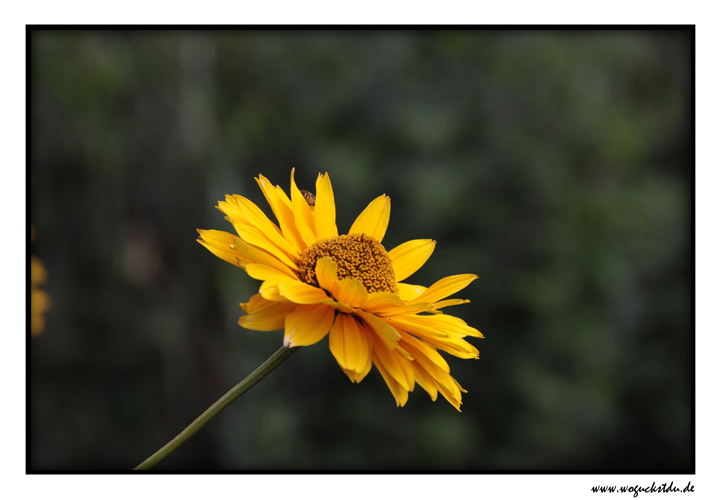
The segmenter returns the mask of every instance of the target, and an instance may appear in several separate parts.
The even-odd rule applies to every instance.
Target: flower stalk
[[[214,417],[239,397],[261,380],[295,352],[299,347],[282,347],[248,376],[223,396],[192,423],[172,440],[135,468],[133,470],[147,470],[155,466],[173,452],[192,436],[207,424]]]

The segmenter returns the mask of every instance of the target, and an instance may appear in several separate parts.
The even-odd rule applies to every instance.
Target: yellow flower
[[[390,200],[385,194],[373,200],[355,221],[347,235],[338,235],[334,196],[328,174],[317,176],[315,196],[297,189],[292,170],[290,199],[279,186],[273,186],[262,174],[256,179],[278,221],[276,226],[254,202],[238,195],[229,195],[217,205],[234,227],[238,236],[222,231],[201,229],[199,242],[217,256],[245,270],[251,277],[262,281],[259,292],[241,306],[246,315],[240,317],[239,324],[248,329],[264,331],[285,330],[284,345],[290,347],[316,344],[328,334],[330,349],[340,367],[352,382],[360,382],[375,364],[399,405],[403,407],[417,383],[435,400],[439,392],[459,411],[462,387],[450,374],[449,366],[437,349],[461,358],[478,358],[478,350],[462,338],[467,336],[484,337],[481,333],[458,318],[441,313],[441,308],[469,302],[461,299],[443,299],[466,287],[477,276],[469,274],[451,276],[440,280],[428,288],[403,282],[423,265],[433,252],[436,242],[429,239],[407,241],[388,252],[381,244],[389,222]]]
[[[44,314],[50,307],[50,298],[48,294],[39,288],[47,279],[47,273],[41,261],[36,256],[31,256],[31,334],[33,337],[39,335],[45,329],[45,323]]]

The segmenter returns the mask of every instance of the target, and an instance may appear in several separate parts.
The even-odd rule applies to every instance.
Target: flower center
[[[362,282],[369,293],[384,291],[398,293],[392,262],[385,249],[375,238],[362,233],[357,233],[320,240],[308,248],[301,254],[299,264],[302,281],[315,286],[319,286],[315,270],[318,259],[325,257],[331,257],[338,266],[337,275],[338,280],[353,278]]]

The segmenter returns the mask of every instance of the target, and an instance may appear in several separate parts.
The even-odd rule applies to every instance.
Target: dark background
[[[247,331],[236,324],[241,308],[260,284],[196,243],[196,228],[234,230],[214,206],[228,194],[243,194],[271,213],[253,178],[260,173],[288,191],[291,167],[301,189],[313,190],[317,173],[329,171],[335,193],[341,234],[372,199],[384,192],[392,198],[391,219],[384,243],[388,250],[411,238],[437,239],[435,255],[409,281],[427,286],[449,274],[474,273],[480,278],[457,295],[472,302],[449,310],[483,332],[486,338],[469,340],[480,349],[480,361],[448,357],[453,376],[467,389],[460,414],[441,397],[434,403],[419,386],[400,409],[375,368],[360,385],[351,384],[329,353],[327,340],[301,350],[158,466],[156,470],[239,469],[597,470],[602,471],[691,470],[692,462],[691,192],[692,188],[691,87],[692,31],[293,31],[131,32],[34,30],[30,34],[30,219],[38,234],[30,251],[42,259],[50,275],[44,288],[53,299],[44,334],[29,341],[29,465],[32,470],[131,469],[163,445],[280,347],[283,333]]]

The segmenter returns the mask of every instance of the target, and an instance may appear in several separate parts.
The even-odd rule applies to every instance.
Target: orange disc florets
[[[375,238],[362,233],[357,233],[320,240],[308,248],[301,254],[299,264],[301,280],[311,285],[319,286],[316,277],[316,262],[323,257],[331,257],[338,266],[337,276],[339,280],[351,278],[361,281],[369,293],[384,291],[398,293],[392,262],[385,249]]]

